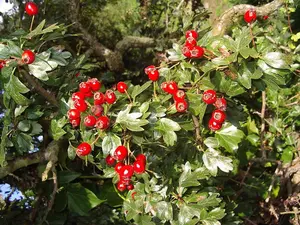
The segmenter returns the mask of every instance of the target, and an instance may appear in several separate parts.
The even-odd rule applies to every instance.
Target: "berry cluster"
[[[246,23],[251,23],[255,21],[257,17],[256,12],[254,9],[250,9],[249,11],[248,9],[244,15],[244,19]]]
[[[151,65],[149,66],[144,69],[144,71],[146,74],[147,75],[148,75],[149,80],[153,81],[157,81],[159,78],[159,72],[154,65]]]
[[[96,78],[91,78],[86,81],[79,84],[79,92],[72,93],[72,98],[74,107],[68,111],[68,116],[69,120],[73,127],[79,126],[81,121],[81,117],[83,117],[83,123],[87,128],[91,128],[95,127],[99,129],[104,130],[108,128],[110,123],[109,118],[102,113],[104,109],[102,105],[106,103],[107,104],[111,104],[115,103],[116,99],[116,95],[113,91],[109,89],[104,93],[99,91],[101,87],[101,82]]]
[[[225,113],[227,105],[226,99],[222,97],[222,98],[217,97],[216,92],[213,90],[208,90],[203,93],[202,100],[207,104],[212,104],[214,105],[216,109],[213,111],[208,125],[211,130],[215,131],[221,129],[222,125],[224,122],[226,118],[226,114]]]
[[[187,109],[188,105],[186,99],[186,95],[184,91],[179,89],[177,83],[174,81],[170,81],[166,82],[163,82],[161,85],[161,89],[165,92],[172,95],[175,102],[175,105],[177,112],[185,112]]]
[[[119,180],[117,184],[117,189],[122,192],[126,190],[130,190],[134,189],[134,186],[131,181],[133,175],[136,174],[141,174],[145,172],[146,162],[146,158],[144,154],[140,154],[136,156],[135,161],[132,165],[128,164],[124,164],[124,162],[128,156],[128,150],[125,146],[121,145],[116,148],[114,152],[113,156],[109,155],[105,158],[107,164],[110,166],[114,166],[115,171],[119,176]],[[118,161],[117,163],[115,162]]]
[[[182,47],[182,52],[185,57],[190,58],[202,58],[204,54],[204,50],[202,47],[198,46],[197,47],[197,43],[198,33],[194,30],[189,30],[188,32],[187,30],[185,37],[186,37],[186,41],[183,48]]]

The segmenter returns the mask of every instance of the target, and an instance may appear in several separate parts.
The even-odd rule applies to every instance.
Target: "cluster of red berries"
[[[148,75],[149,80],[153,81],[157,81],[159,78],[159,72],[155,66],[153,65],[151,65],[147,67],[144,70],[144,71],[146,74],[147,75]]]
[[[197,43],[198,33],[194,30],[190,30],[186,32],[185,37],[186,37],[186,41],[183,48],[182,47],[182,52],[185,57],[190,58],[199,58],[203,57],[204,53],[204,49],[202,47],[198,46],[197,47]]]
[[[221,129],[222,125],[224,122],[226,118],[226,114],[225,113],[227,105],[227,102],[225,98],[221,97],[222,98],[217,97],[216,92],[217,91],[212,90],[208,90],[203,93],[202,100],[207,104],[212,104],[214,105],[216,109],[213,111],[208,125],[211,130],[215,131]]]
[[[109,118],[102,113],[104,109],[102,105],[106,103],[107,104],[113,104],[116,100],[116,96],[113,90],[109,89],[104,93],[99,91],[101,87],[101,82],[96,78],[91,78],[86,81],[79,84],[79,91],[72,94],[72,99],[74,104],[74,108],[70,109],[67,114],[70,122],[74,128],[75,127],[79,126],[81,121],[81,116],[83,116],[83,120],[84,124],[87,128],[91,128],[95,127],[99,129],[104,130],[108,128],[110,123]]]
[[[117,189],[122,192],[126,190],[130,190],[134,189],[134,186],[131,181],[133,175],[136,174],[141,174],[145,172],[146,162],[146,158],[144,154],[140,154],[135,157],[135,161],[132,165],[128,164],[124,164],[124,162],[128,156],[128,150],[125,146],[121,145],[116,148],[114,152],[113,156],[109,155],[105,158],[107,165],[112,166],[114,166],[115,171],[119,176],[119,180],[117,184]],[[118,161],[117,163],[115,162]]]
[[[186,100],[186,95],[184,91],[179,89],[177,83],[174,81],[166,81],[168,82],[163,82],[161,85],[161,89],[165,92],[172,95],[175,102],[175,105],[177,112],[184,112],[187,110],[188,104]]]

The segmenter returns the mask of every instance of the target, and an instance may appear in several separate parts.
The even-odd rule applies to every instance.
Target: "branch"
[[[124,40],[119,41],[116,46],[116,50],[123,54],[125,53],[125,51],[131,48],[139,48],[154,47],[155,45],[155,41],[153,38],[143,37],[131,36],[127,36],[122,39]]]
[[[260,116],[261,116],[261,126],[260,137],[262,156],[262,158],[266,158],[266,154],[264,142],[265,128],[265,118],[266,102],[266,92],[264,91],[262,91],[262,104]]]
[[[216,20],[212,27],[212,32],[213,36],[224,35],[229,28],[231,27],[234,22],[235,19],[239,17],[244,15],[247,10],[251,9],[255,9],[258,17],[262,17],[262,16],[271,14],[284,4],[284,0],[275,0],[272,2],[259,7],[256,7],[252,5],[244,4],[237,5],[229,9],[222,14],[219,19]]]
[[[197,143],[201,143],[202,145],[203,141],[200,133],[200,127],[198,118],[196,116],[192,115],[192,119],[194,124],[195,131],[196,141]]]

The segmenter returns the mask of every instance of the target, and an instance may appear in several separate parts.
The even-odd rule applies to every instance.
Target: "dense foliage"
[[[196,1],[141,1],[131,0],[109,1],[38,1],[39,13],[34,18],[24,12],[25,5],[20,1],[20,14],[7,17],[0,43],[1,83],[1,112],[0,174],[1,182],[11,184],[13,194],[16,188],[22,192],[23,200],[10,202],[11,195],[0,200],[0,224],[170,224],[183,225],[202,224],[206,225],[229,224],[299,224],[299,186],[300,182],[299,137],[299,85],[300,59],[299,33],[293,31],[291,16],[298,7],[293,1],[276,0],[269,5],[236,7],[237,13],[228,10],[219,15],[230,15],[230,20],[209,22],[209,11]],[[134,176],[121,176],[114,167],[115,158],[127,165],[134,165]],[[217,109],[226,117],[225,122],[212,123],[215,114]],[[244,20],[244,14],[249,11],[257,13],[256,19]],[[215,100],[207,99],[207,90],[214,90],[216,94]],[[136,157],[141,154],[146,155],[146,161],[138,165]],[[230,27],[222,32],[215,31],[217,26]],[[17,30],[11,27],[21,17]],[[115,151],[119,145],[128,150],[123,149],[116,155]],[[78,100],[78,92],[85,93],[83,99]],[[187,32],[194,29],[198,34]],[[105,96],[104,102],[98,98]]]

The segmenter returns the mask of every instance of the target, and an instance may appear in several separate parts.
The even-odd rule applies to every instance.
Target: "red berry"
[[[101,82],[96,78],[90,78],[92,79],[88,79],[87,82],[90,87],[94,92],[99,90],[101,87]]]
[[[266,15],[262,17],[264,18],[262,19],[266,20],[270,17],[267,15]]]
[[[112,104],[115,103],[116,99],[116,97],[115,93],[111,90],[106,90],[105,95],[105,99],[108,104]]]
[[[82,82],[79,84],[79,88],[80,92],[84,93],[85,94],[91,92],[91,89],[88,83],[86,82]]]
[[[199,58],[203,57],[204,53],[204,49],[203,48],[199,46],[195,46],[191,51],[191,57],[194,58]]]
[[[95,126],[96,128],[104,130],[108,128],[110,123],[109,118],[106,116],[100,116],[97,120]]]
[[[71,120],[72,120],[76,119],[80,117],[80,111],[76,109],[70,109],[67,113],[68,118]]]
[[[33,16],[38,14],[38,6],[33,2],[27,2],[25,5],[25,9],[26,13],[30,16]]]
[[[250,23],[255,21],[257,16],[256,13],[257,12],[253,9],[250,9],[249,11],[248,9],[244,15],[244,19],[246,23]]]
[[[115,170],[119,175],[120,173],[120,172],[123,166],[124,166],[126,165],[122,162],[118,162],[115,166]]]
[[[127,184],[127,190],[133,190],[134,189],[134,185],[133,184],[129,184],[128,186]]]
[[[197,44],[197,43],[196,39],[192,37],[189,37],[186,39],[185,46],[187,46],[191,48],[196,46]]]
[[[144,69],[144,71],[147,75],[151,72],[156,70],[156,67],[153,65],[151,65],[147,67]]]
[[[153,81],[157,81],[159,78],[159,74],[158,70],[155,70],[148,73],[148,78]]]
[[[126,185],[126,186],[130,184],[131,178],[131,176],[121,176],[121,172],[120,170],[119,177],[120,182],[121,182]],[[122,169],[124,167],[123,165]]]
[[[122,161],[123,160],[127,157],[128,153],[128,151],[126,147],[124,146],[118,146],[114,152],[114,158],[118,160],[118,161]]]
[[[202,98],[203,101],[207,104],[211,104],[215,103],[216,99],[216,92],[213,90],[208,90],[204,92]]]
[[[90,115],[89,115],[85,117],[84,120],[84,125],[87,127],[94,127],[96,123],[96,118],[94,116]]]
[[[92,98],[93,97],[93,93],[94,92],[90,91],[86,93],[84,93],[85,98]]]
[[[84,142],[82,143],[77,147],[76,154],[79,156],[85,156],[91,153],[92,148],[91,148],[90,144],[86,143],[88,142]]]
[[[133,168],[135,173],[140,174],[145,172],[145,165],[144,161],[143,161],[138,160],[133,163]]]
[[[75,74],[75,78],[76,77],[80,76],[80,72],[78,72]]]
[[[180,100],[182,101],[176,101],[175,104],[177,112],[185,112],[187,109],[188,105],[186,101],[184,100]]]
[[[167,88],[168,82],[162,82],[160,88],[161,86],[161,89],[165,92],[167,92]]]
[[[117,184],[117,189],[121,192],[125,191],[126,189],[126,185],[121,181],[120,180]]]
[[[85,97],[84,93],[80,92],[76,92],[72,94],[72,100],[75,101],[76,99],[80,100],[84,100],[85,98]]]
[[[70,120],[70,124],[71,123],[73,128],[78,127],[80,125],[81,119],[82,118],[78,118]]]
[[[173,96],[174,100],[177,101],[181,101],[185,99],[186,95],[186,93],[182,90],[177,90],[177,91]]]
[[[34,53],[30,50],[25,50],[22,54],[22,62],[25,64],[30,64],[34,62],[35,60],[35,53]]]
[[[125,93],[127,91],[128,87],[126,83],[122,82],[118,82],[117,86],[117,90],[121,93]]]
[[[186,38],[193,37],[195,39],[199,38],[198,37],[198,33],[194,30],[188,30],[185,35]]]
[[[177,83],[174,81],[169,81],[166,89],[167,93],[172,94],[172,95],[176,94],[176,93],[178,89]]]
[[[138,192],[133,192],[131,195],[132,199],[135,200],[135,196],[137,193]]]
[[[88,107],[85,101],[83,100],[75,100],[74,103],[74,107],[77,109],[81,112],[82,112],[86,111],[87,107]]]
[[[6,61],[4,60],[0,60],[0,70],[6,65]]]
[[[102,115],[104,109],[102,105],[95,105],[91,107],[91,111],[94,116],[99,117]]]
[[[121,179],[128,178],[132,177],[132,176],[134,172],[133,166],[131,165],[126,165],[122,167],[119,174],[120,174]]]
[[[220,123],[216,122],[212,117],[209,121],[209,124],[208,125],[210,130],[215,131],[221,129],[222,125],[222,123]]]
[[[105,159],[107,165],[112,166],[115,164],[116,160],[110,155],[108,155]]]
[[[214,110],[212,114],[211,118],[218,123],[222,123],[224,122],[226,118],[226,114],[222,111],[217,109],[218,110]]]
[[[145,165],[146,163],[146,156],[144,154],[140,154],[136,156],[136,161],[143,161]]]
[[[105,103],[105,95],[101,92],[95,92],[94,95],[94,105],[103,105],[101,104]]]
[[[185,45],[182,49],[182,52],[185,57],[190,58],[191,57],[191,53],[192,47],[188,46]]]
[[[225,98],[221,97],[223,98],[216,98],[216,100],[214,104],[215,107],[220,110],[225,111],[226,111],[227,106],[227,102]]]

